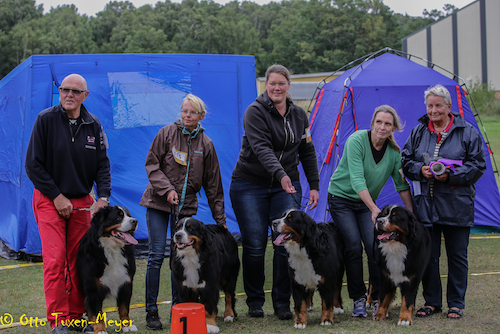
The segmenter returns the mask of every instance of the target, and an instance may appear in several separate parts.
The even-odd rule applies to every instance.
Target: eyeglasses
[[[199,111],[187,110],[182,109],[180,110],[182,114],[185,114],[196,115],[204,113]]]
[[[68,93],[72,92],[74,96],[78,96],[83,93],[87,91],[86,90],[72,89],[71,88],[59,87],[61,93],[67,95],[65,94],[70,94]]]

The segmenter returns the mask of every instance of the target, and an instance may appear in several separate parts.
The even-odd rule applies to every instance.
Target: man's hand
[[[70,200],[67,198],[61,193],[53,200],[53,203],[60,216],[66,219],[68,219],[70,216],[73,210],[73,206]]]
[[[99,199],[93,206],[93,212],[97,212],[98,211],[102,208],[108,206],[109,204],[104,200]]]

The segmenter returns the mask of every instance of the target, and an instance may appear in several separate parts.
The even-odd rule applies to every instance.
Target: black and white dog
[[[399,287],[402,297],[398,325],[412,325],[412,320],[411,316],[414,309],[418,287],[430,258],[431,250],[431,238],[428,231],[407,208],[399,205],[386,205],[377,217],[375,229],[376,243],[376,258],[378,258],[378,265],[380,277],[379,307],[373,318],[377,320],[383,320],[387,317],[389,306],[394,299],[397,287]]]
[[[85,307],[90,323],[94,323],[94,333],[106,334],[106,325],[103,320],[98,314],[102,312],[102,306],[105,298],[116,300],[123,332],[133,332],[138,330],[129,317],[129,309],[132,292],[133,278],[136,270],[134,245],[138,243],[133,235],[137,227],[137,220],[131,217],[129,212],[126,208],[117,206],[107,206],[95,213],[91,221],[91,225],[87,233],[82,237],[77,258],[77,264],[79,279],[85,295]]]
[[[317,223],[305,212],[296,209],[292,209],[285,212],[281,218],[273,221],[272,226],[273,230],[280,234],[273,243],[278,246],[283,245],[288,253],[289,270],[292,281],[292,291],[295,307],[295,328],[307,328],[307,312],[312,303],[313,294],[316,289],[319,291],[322,301],[321,325],[333,325],[333,314],[340,314],[344,312],[342,308],[341,290],[344,268],[343,254],[344,250],[344,244],[335,226],[329,223]]]
[[[182,218],[177,224],[173,238],[172,269],[180,296],[181,302],[201,302],[205,308],[208,333],[218,333],[219,329],[215,321],[217,314],[217,305],[219,298],[219,289],[225,293],[225,301],[224,322],[233,322],[236,316],[235,305],[235,291],[237,278],[239,273],[240,263],[238,255],[238,247],[234,238],[228,230],[221,226],[215,225],[206,225],[202,222],[190,217]]]

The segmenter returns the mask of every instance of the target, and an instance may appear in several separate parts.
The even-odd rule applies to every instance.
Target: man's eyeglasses
[[[87,91],[86,90],[70,89],[72,88],[59,87],[60,92],[65,95],[70,93],[71,92],[72,92],[74,96],[78,96],[83,93]]]
[[[199,111],[187,110],[182,109],[180,110],[182,114],[187,114],[194,115],[201,114],[203,113]]]

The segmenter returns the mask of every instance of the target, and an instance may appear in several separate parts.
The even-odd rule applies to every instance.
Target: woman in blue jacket
[[[425,305],[417,311],[417,317],[426,317],[442,311],[442,289],[439,268],[441,238],[443,234],[448,261],[448,281],[447,288],[448,318],[458,319],[462,317],[465,304],[465,295],[467,287],[468,266],[467,253],[470,229],[474,224],[474,202],[476,190],[475,184],[485,171],[486,165],[482,139],[478,132],[458,114],[451,112],[451,97],[447,89],[440,84],[428,88],[425,92],[425,99],[427,114],[419,119],[420,124],[414,128],[402,151],[403,170],[406,177],[413,181],[413,211],[417,218],[431,230],[433,248],[431,258],[422,281]]]

